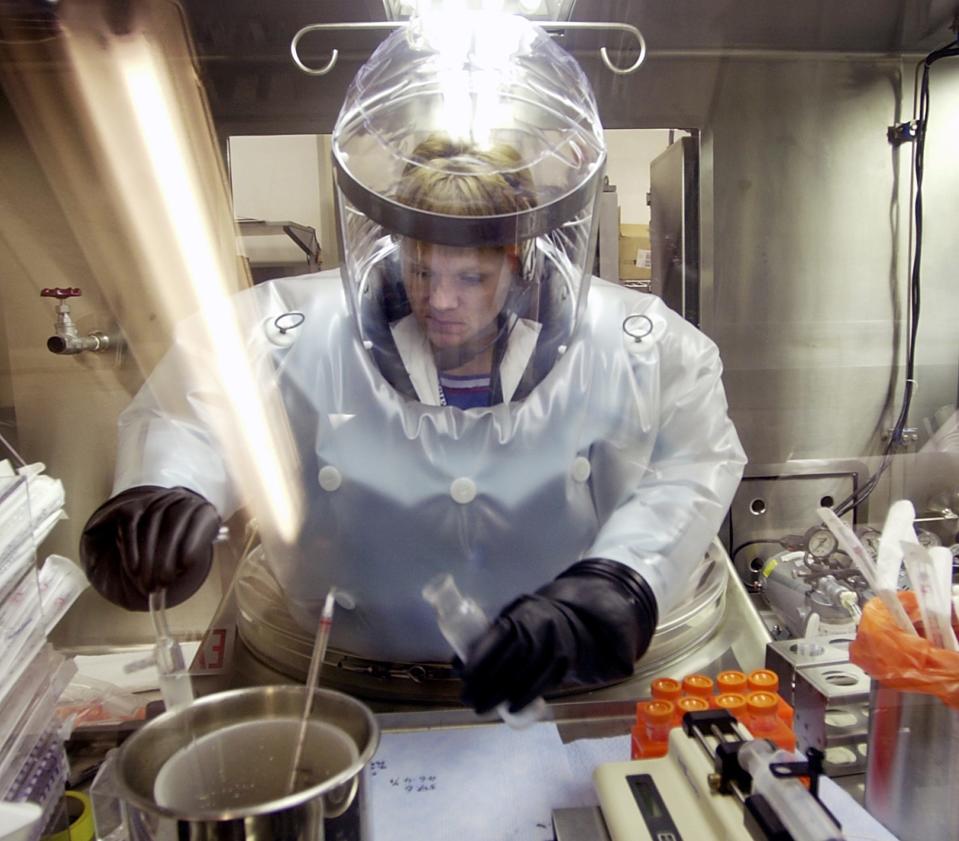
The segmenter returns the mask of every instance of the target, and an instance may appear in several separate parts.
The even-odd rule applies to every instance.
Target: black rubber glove
[[[506,700],[514,713],[547,691],[566,682],[594,684],[630,677],[635,663],[647,648],[658,623],[655,597],[644,579],[626,565],[603,559],[592,559],[578,562],[546,586],[507,605],[487,632],[471,646],[467,663],[462,666],[463,701],[482,714]]]
[[[126,490],[108,500],[95,511],[86,524],[80,542],[80,559],[92,586],[110,601],[130,610],[147,610],[149,592],[167,587],[166,606],[173,606],[184,601],[199,589],[209,572],[213,555],[213,546],[222,521],[213,505],[201,496],[183,487],[138,486]]]

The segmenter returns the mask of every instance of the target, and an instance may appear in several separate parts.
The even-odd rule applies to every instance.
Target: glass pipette
[[[319,674],[329,640],[335,603],[335,588],[331,587],[326,597],[317,629],[313,651],[305,688],[305,700],[303,713],[300,721],[290,774],[288,792],[293,793],[308,724]]]

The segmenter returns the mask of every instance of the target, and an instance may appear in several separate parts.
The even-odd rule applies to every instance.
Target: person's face
[[[401,249],[403,277],[411,304],[413,314],[436,350],[456,348],[483,334],[501,311],[512,281],[511,262],[505,250],[494,248],[464,248],[406,241]]]

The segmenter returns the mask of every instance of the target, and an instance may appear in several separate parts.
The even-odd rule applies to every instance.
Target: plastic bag
[[[115,724],[144,719],[146,714],[146,701],[106,681],[79,673],[62,692],[57,707],[57,714],[62,722],[71,722],[73,726]]]
[[[920,632],[920,636],[912,636],[901,630],[879,598],[873,598],[865,606],[856,637],[849,647],[850,660],[883,685],[897,690],[935,695],[952,708],[959,709],[959,653],[935,647],[922,636],[922,622],[916,594],[909,591],[899,591],[897,595],[914,627]]]

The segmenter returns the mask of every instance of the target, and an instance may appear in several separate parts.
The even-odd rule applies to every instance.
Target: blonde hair
[[[506,215],[530,209],[535,206],[532,178],[528,170],[522,166],[519,153],[510,145],[503,143],[480,150],[440,134],[432,134],[415,148],[403,172],[395,199],[406,206],[444,215],[469,216]]]

